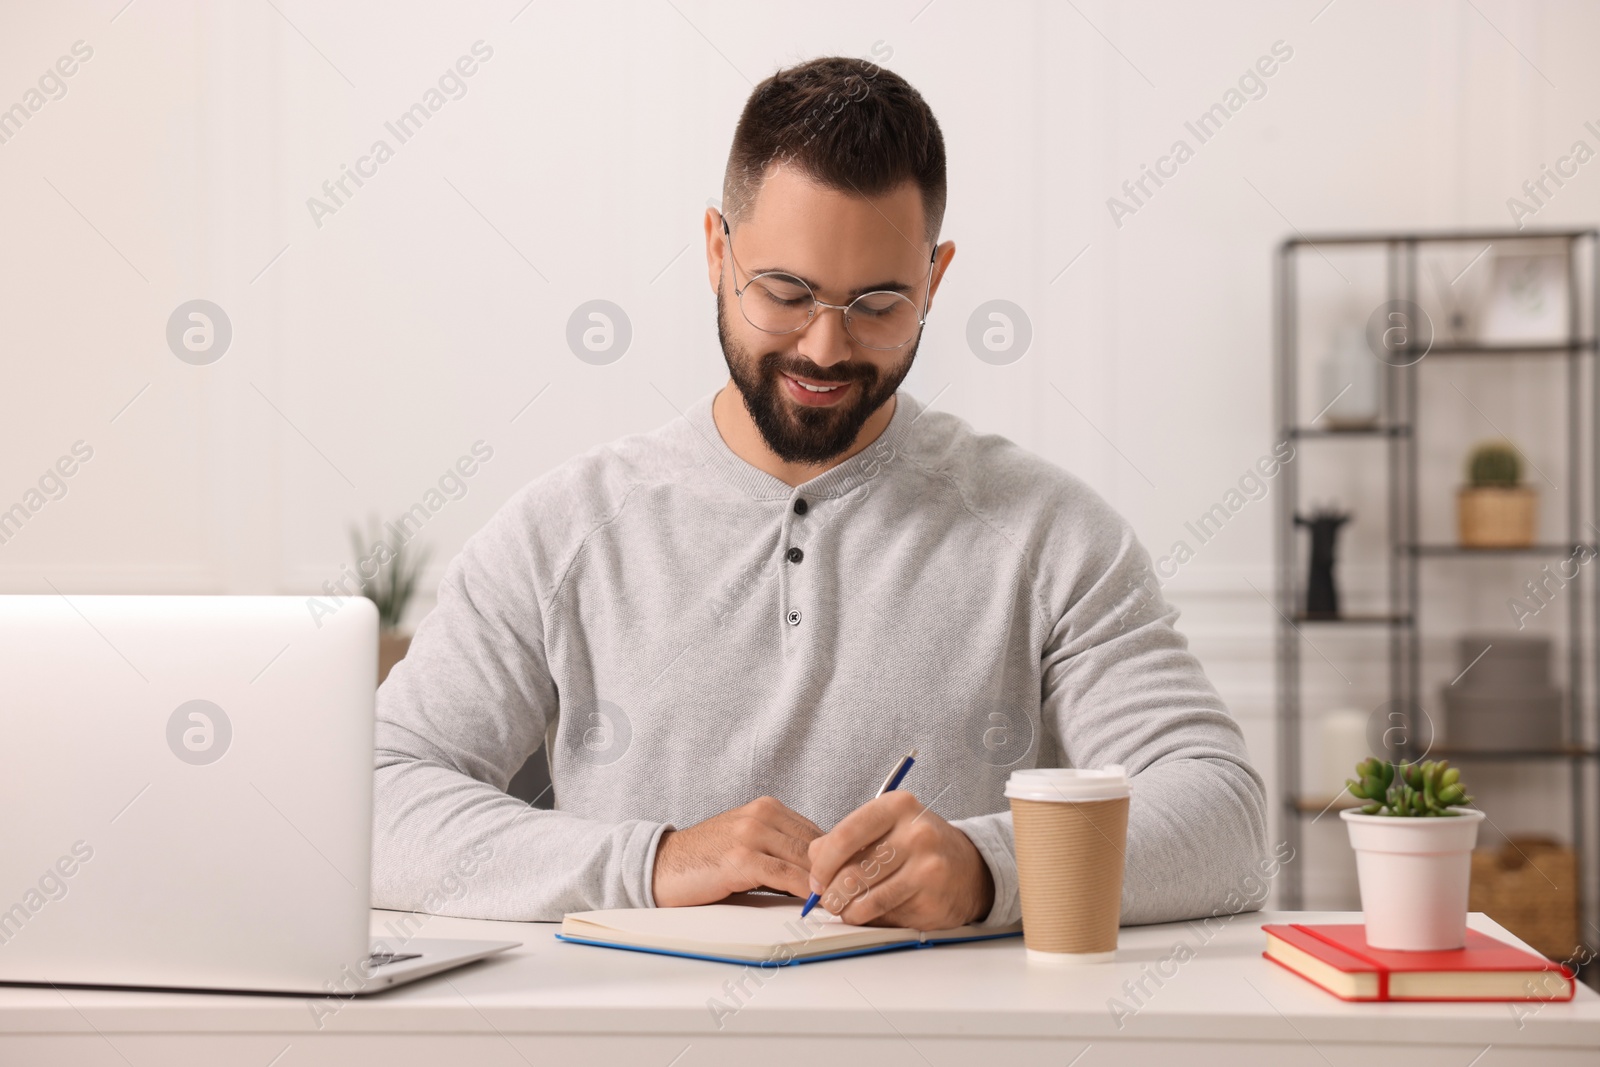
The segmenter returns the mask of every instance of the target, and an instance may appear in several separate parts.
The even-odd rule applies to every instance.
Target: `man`
[[[586,453],[524,487],[448,567],[435,608],[378,695],[374,905],[409,909],[447,889],[454,915],[552,921],[575,909],[701,905],[753,888],[824,895],[822,906],[848,922],[931,929],[1016,922],[1021,910],[1004,782],[1014,767],[1124,765],[1133,777],[1123,921],[1155,922],[1235,910],[1264,850],[1264,796],[1237,727],[1172,624],[1177,613],[1147,589],[1148,557],[1125,522],[1078,479],[899,391],[955,246],[937,240],[947,192],[942,133],[922,97],[897,75],[862,61],[826,57],[777,73],[754,90],[739,121],[725,174],[724,211],[705,214],[707,265],[730,383],[667,426]],[[556,809],[536,810],[502,792],[513,774],[543,746],[549,757]],[[913,746],[918,758],[902,789],[868,801],[884,774]]]

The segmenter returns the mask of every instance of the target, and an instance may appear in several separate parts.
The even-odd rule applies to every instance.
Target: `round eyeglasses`
[[[819,300],[804,280],[784,272],[770,271],[752,276],[741,289],[735,276],[734,291],[744,317],[753,327],[768,333],[781,335],[796,332],[808,325],[822,308],[842,311],[846,331],[853,341],[865,348],[880,350],[899,349],[914,340],[925,323],[926,300],[922,311],[905,295],[887,289],[860,294],[847,305],[832,304]],[[727,222],[723,218],[722,224],[728,243],[729,257],[737,268]],[[930,254],[929,283],[935,257]]]

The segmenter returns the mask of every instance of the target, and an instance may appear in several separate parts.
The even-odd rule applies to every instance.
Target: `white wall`
[[[95,456],[0,552],[3,590],[312,592],[347,559],[347,523],[408,508],[478,439],[495,457],[429,524],[431,588],[448,558],[516,487],[588,446],[663,423],[722,379],[699,243],[700,215],[719,185],[730,129],[751,85],[779,65],[823,53],[878,55],[922,90],[940,117],[952,159],[945,234],[959,245],[908,388],[986,430],[1006,434],[1086,477],[1124,511],[1158,554],[1271,446],[1271,249],[1289,232],[1507,225],[1506,197],[1600,120],[1599,9],[1589,4],[1302,2],[1181,4],[901,2],[770,6],[725,2],[357,4],[114,1],[7,8],[0,18],[0,108],[16,101],[80,39],[94,54],[0,151],[6,231],[0,246],[0,506],[9,506],[79,439]],[[1243,722],[1258,761],[1272,771],[1272,614],[1255,589],[1271,592],[1271,500],[1245,509],[1170,585],[1194,645]],[[1294,51],[1253,99],[1137,212],[1115,225],[1105,203],[1199,116],[1280,40]],[[306,205],[402,113],[480,39],[494,53],[421,131],[319,227]],[[200,296],[222,305],[234,325],[232,348],[211,367],[182,364],[165,346],[165,322],[177,304]],[[596,296],[620,303],[634,324],[632,348],[609,367],[580,363],[563,343],[568,313]],[[1021,304],[1036,331],[1027,356],[1003,368],[977,361],[963,339],[969,314],[992,297]],[[1538,225],[1592,223],[1600,213],[1600,163],[1592,163],[1539,213]],[[1471,372],[1462,389],[1491,399],[1496,419],[1539,421],[1544,391]],[[1369,686],[1314,678],[1313,704],[1381,702],[1376,671]],[[1347,465],[1328,474],[1345,500],[1375,519]],[[1453,445],[1428,458],[1435,484],[1452,485],[1460,455]],[[1468,438],[1486,435],[1450,393],[1441,400]],[[1361,639],[1343,638],[1323,650],[1362,660]],[[1510,567],[1477,576],[1514,588],[1524,575]],[[1339,292],[1313,259],[1305,282]],[[1530,450],[1556,447],[1530,429]],[[1506,821],[1542,822],[1538,807]],[[1478,594],[1492,623],[1497,596]]]

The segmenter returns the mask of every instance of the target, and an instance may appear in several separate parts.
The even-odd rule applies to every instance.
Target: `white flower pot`
[[[1359,885],[1368,944],[1373,948],[1402,951],[1428,951],[1461,948],[1465,943],[1471,856],[1484,812],[1455,807],[1456,817],[1412,817],[1370,816],[1351,809],[1342,812],[1357,859]]]

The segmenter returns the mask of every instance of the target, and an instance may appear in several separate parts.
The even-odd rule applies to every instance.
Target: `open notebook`
[[[1021,923],[1005,927],[966,926],[939,931],[919,931],[899,928],[849,925],[818,908],[802,920],[802,902],[790,896],[737,894],[724,903],[692,907],[600,910],[567,914],[557,935],[562,941],[728,962],[776,966],[907,948],[1020,935]]]

